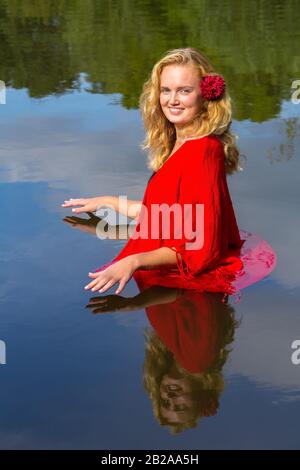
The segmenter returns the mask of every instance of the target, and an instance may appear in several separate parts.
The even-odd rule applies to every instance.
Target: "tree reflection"
[[[52,94],[59,94],[80,88],[80,74],[84,73],[90,85],[88,89],[90,93],[120,94],[122,107],[137,108],[142,86],[156,60],[168,49],[191,46],[198,48],[211,59],[216,69],[220,69],[228,82],[231,96],[236,104],[235,118],[239,120],[248,118],[259,123],[278,115],[282,99],[290,99],[290,81],[298,78],[299,68],[299,57],[294,46],[297,42],[300,11],[294,0],[262,2],[258,0],[247,2],[224,0],[221,6],[219,2],[208,0],[186,0],[184,9],[180,0],[165,2],[138,0],[113,2],[105,0],[0,0],[0,79],[15,88],[27,88],[30,96],[38,98]],[[215,14],[220,8],[223,14]]]

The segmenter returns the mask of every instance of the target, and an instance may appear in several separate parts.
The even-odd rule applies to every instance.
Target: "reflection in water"
[[[63,221],[67,223],[71,227],[79,230],[96,236],[100,239],[123,240],[128,240],[133,233],[135,228],[135,223],[112,225],[107,222],[105,218],[101,218],[95,215],[91,212],[87,212],[88,216],[88,219],[76,216],[68,216],[64,217]]]
[[[116,312],[125,312],[145,308],[148,319],[153,328],[145,330],[146,348],[143,376],[144,386],[152,402],[154,415],[160,424],[168,427],[173,434],[196,426],[199,418],[215,415],[219,405],[219,397],[224,387],[222,369],[229,353],[229,345],[233,340],[236,323],[234,319],[234,310],[227,301],[222,301],[223,294],[209,293],[155,286],[146,289],[140,276],[138,283],[141,293],[131,299],[115,295],[92,298],[87,306],[95,313]]]
[[[158,433],[148,415],[140,426],[146,395],[135,392],[124,371],[123,387],[116,387],[115,377],[122,372],[124,360],[141,362],[139,346],[144,319],[139,310],[146,307],[152,328],[146,330],[145,383],[159,421],[176,420],[171,406],[180,390],[189,406],[178,424],[169,426],[174,432],[184,428],[191,422],[202,424],[193,431],[179,435],[178,447],[247,447],[299,448],[295,432],[299,410],[299,367],[291,362],[291,343],[299,337],[299,263],[297,259],[300,226],[297,215],[299,195],[299,105],[291,104],[291,83],[300,76],[299,35],[300,8],[296,0],[279,0],[243,2],[224,0],[219,15],[220,3],[213,0],[192,0],[167,2],[90,0],[0,0],[0,77],[7,85],[7,104],[0,107],[2,136],[0,162],[0,200],[3,228],[0,232],[1,285],[0,292],[2,361],[14,366],[1,366],[1,448],[87,447],[132,448],[138,441],[143,448],[151,441],[159,449],[175,445],[168,432]],[[212,335],[210,344],[216,346],[205,359],[196,348],[200,345],[185,333],[177,334],[182,323],[173,307],[179,304],[181,297],[192,306],[192,293],[164,287],[145,289],[133,299],[108,295],[89,304],[93,313],[137,311],[136,315],[117,316],[117,322],[103,316],[100,330],[80,310],[83,294],[79,288],[88,266],[110,259],[128,235],[126,224],[106,243],[95,240],[98,219],[64,218],[68,226],[78,229],[69,234],[65,224],[58,225],[56,208],[62,197],[113,192],[140,198],[146,177],[143,155],[137,150],[142,134],[136,110],[141,88],[154,61],[169,48],[191,46],[202,48],[231,85],[230,92],[235,103],[234,126],[240,137],[241,151],[247,155],[247,165],[232,183],[241,225],[262,234],[276,249],[280,263],[270,278],[249,289],[237,308],[243,311],[243,323],[238,330],[226,373],[236,378],[225,388],[230,399],[215,419],[201,421],[201,417],[213,415],[222,396],[222,361],[226,361],[235,323],[228,304],[219,305],[228,324],[218,325],[224,351]],[[247,252],[248,269],[237,288],[246,288],[272,272],[276,261],[270,248],[255,243]],[[165,332],[158,316],[163,317],[173,330]],[[12,354],[8,359],[3,356],[3,340]],[[231,424],[224,443],[224,430],[229,415]],[[140,369],[135,369],[132,376],[140,384]],[[211,426],[213,432],[200,434],[205,425]],[[199,331],[196,321],[191,318],[193,333]],[[123,350],[135,338],[134,349]],[[162,398],[168,410],[160,413]],[[28,359],[24,381],[24,356]],[[135,401],[135,417],[132,411],[132,396]],[[121,340],[111,348],[116,336]],[[193,354],[183,356],[189,347]],[[11,393],[21,388],[22,394]],[[132,429],[128,434],[128,418]],[[163,311],[155,316],[155,309]]]
[[[0,78],[15,88],[27,88],[30,96],[39,98],[52,94],[58,95],[80,88],[80,74],[84,73],[89,83],[87,91],[91,93],[118,93],[123,106],[127,108],[137,107],[140,90],[153,63],[166,49],[189,46],[197,47],[210,57],[216,67],[222,69],[229,83],[235,84],[230,93],[237,104],[236,114],[238,120],[249,118],[256,122],[262,122],[278,114],[282,97],[290,96],[290,82],[299,76],[299,54],[295,44],[299,43],[299,7],[295,0],[278,0],[242,2],[222,0],[222,14],[215,14],[221,4],[211,0],[187,0],[183,9],[181,0],[169,2],[128,1],[92,0],[0,0],[1,36],[0,65]]]
[[[268,160],[272,163],[277,162],[287,161],[291,159],[295,154],[295,149],[297,149],[299,145],[300,129],[299,118],[295,117],[291,117],[293,118],[282,119],[282,123],[284,126],[284,133],[285,141],[280,143],[277,147],[272,147],[269,151],[267,156]]]
[[[216,414],[219,404],[219,398],[224,386],[222,370],[228,356],[230,344],[233,340],[236,323],[234,319],[234,309],[226,302],[222,302],[219,294],[185,291],[172,303],[146,308],[148,318],[154,330],[146,330],[146,354],[144,366],[144,385],[152,401],[154,415],[160,424],[168,426],[173,434],[196,426],[199,419]]]

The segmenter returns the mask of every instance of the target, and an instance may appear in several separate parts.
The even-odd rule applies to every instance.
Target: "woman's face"
[[[194,394],[190,385],[186,378],[169,373],[163,376],[160,386],[160,412],[162,417],[166,419],[170,423],[183,423],[189,420],[194,416],[197,403]]]
[[[162,110],[167,119],[171,122],[178,128],[185,126],[194,119],[201,109],[203,100],[202,100],[200,92],[200,83],[199,74],[196,68],[192,65],[169,65],[164,67],[161,73],[160,88],[160,102]]]

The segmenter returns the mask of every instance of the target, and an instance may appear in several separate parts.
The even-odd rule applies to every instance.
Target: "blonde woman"
[[[103,293],[118,283],[116,294],[120,293],[137,270],[149,270],[163,274],[164,279],[172,279],[173,284],[185,288],[199,288],[209,272],[209,284],[216,290],[226,292],[225,283],[233,272],[243,267],[237,252],[243,243],[241,239],[227,185],[226,174],[236,171],[239,165],[239,155],[234,136],[230,133],[231,115],[231,103],[224,78],[215,72],[213,67],[205,56],[194,48],[184,48],[170,51],[155,64],[149,79],[145,82],[140,99],[140,108],[147,136],[142,148],[149,149],[149,167],[153,170],[142,201],[129,201],[125,208],[117,197],[109,196],[87,199],[72,199],[64,202],[63,207],[72,207],[75,213],[92,212],[101,206],[111,205],[115,210],[137,220],[135,231],[117,257],[106,265],[89,274],[91,280],[84,288]]]

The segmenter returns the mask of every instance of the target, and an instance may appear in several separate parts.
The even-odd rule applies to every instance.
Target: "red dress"
[[[240,249],[244,242],[240,236],[227,184],[225,168],[225,156],[222,142],[215,136],[211,135],[200,138],[186,141],[163,165],[150,179],[146,188],[142,203],[142,209],[134,232],[119,254],[109,263],[96,270],[101,271],[113,263],[129,255],[154,250],[163,247],[168,247],[177,253],[177,266],[157,266],[148,270],[142,269],[154,282],[171,287],[177,287],[233,293],[229,283],[243,267],[240,255]],[[167,237],[163,235],[162,220],[152,222],[151,206],[165,204],[170,207],[177,202],[177,207],[182,208],[181,216],[170,216],[170,231]],[[198,214],[197,204],[203,204],[204,212],[202,229],[203,245],[195,243],[195,248],[187,248],[187,244],[200,239],[196,218]]]

